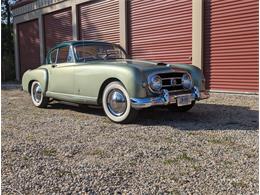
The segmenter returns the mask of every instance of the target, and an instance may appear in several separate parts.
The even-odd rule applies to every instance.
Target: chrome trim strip
[[[182,77],[168,77],[166,78],[162,78],[160,79],[165,80],[178,79],[182,79]]]
[[[190,89],[180,89],[178,90],[167,90],[171,93],[178,92],[182,92],[180,91],[185,92],[192,90]]]
[[[183,84],[175,84],[174,86],[172,85],[162,85],[162,87],[168,87],[181,86]],[[172,90],[175,91],[177,90]],[[183,89],[182,88],[182,90],[183,90]]]
[[[147,108],[153,106],[157,106],[164,105],[173,104],[177,102],[177,98],[182,96],[191,95],[193,101],[196,100],[201,100],[209,98],[209,94],[207,91],[203,91],[199,92],[197,87],[195,87],[192,89],[192,93],[183,94],[177,95],[170,95],[168,90],[163,90],[163,91],[162,95],[156,97],[140,98],[130,98],[131,102],[131,106],[136,109]]]

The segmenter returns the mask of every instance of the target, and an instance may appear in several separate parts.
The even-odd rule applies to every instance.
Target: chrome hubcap
[[[107,106],[110,112],[115,116],[122,116],[125,112],[127,107],[127,103],[126,98],[122,91],[118,89],[114,89],[110,91],[107,97]]]
[[[33,93],[33,97],[34,99],[38,104],[41,100],[42,96],[42,92],[41,88],[39,84],[35,84],[34,86]]]

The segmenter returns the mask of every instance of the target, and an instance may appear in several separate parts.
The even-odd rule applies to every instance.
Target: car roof
[[[76,40],[73,40],[69,41],[65,41],[61,43],[58,44],[49,50],[48,53],[49,53],[58,48],[72,45],[80,45],[84,44],[88,45],[89,43],[89,45],[102,44],[111,44],[115,45],[117,44],[106,42],[107,41],[95,40],[82,40],[74,41]]]
[[[83,45],[87,44],[85,45],[114,45],[122,49],[126,55],[126,53],[125,50],[118,44],[108,42],[100,40],[73,40],[69,41],[65,41],[61,43],[58,44],[52,48],[47,52],[46,59],[46,61],[49,56],[51,52],[52,53],[55,50],[59,48],[69,46]]]
[[[71,45],[86,44],[86,45],[89,44],[112,44],[114,43],[105,42],[107,41],[95,40],[80,40],[78,41],[72,40],[70,41],[65,41],[61,43],[56,45],[54,48],[55,48]]]

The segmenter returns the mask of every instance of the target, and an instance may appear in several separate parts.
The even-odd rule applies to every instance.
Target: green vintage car
[[[139,109],[155,106],[165,106],[171,110],[182,112],[187,111],[193,107],[196,101],[208,98],[209,95],[205,89],[205,79],[200,69],[194,66],[185,64],[170,64],[138,60],[128,59],[125,51],[118,45],[101,41],[83,40],[85,41],[74,41],[64,42],[56,46],[48,52],[45,64],[33,70],[29,70],[24,73],[22,80],[23,90],[29,92],[31,96],[33,104],[39,108],[47,107],[50,99],[60,100],[79,104],[96,105],[102,105],[105,113],[112,122],[124,123],[128,123],[136,118]]]

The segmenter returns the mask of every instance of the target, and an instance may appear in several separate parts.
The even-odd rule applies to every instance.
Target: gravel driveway
[[[209,100],[199,102],[190,112],[179,114],[170,112],[165,109],[155,108],[142,111],[137,122],[129,125],[122,125],[111,123],[105,116],[101,108],[81,108],[56,102],[52,102],[48,109],[39,109],[34,107],[28,94],[19,90],[2,90],[2,194],[47,194],[51,193],[62,194],[182,194],[258,194],[258,96],[248,96],[213,94]]]

